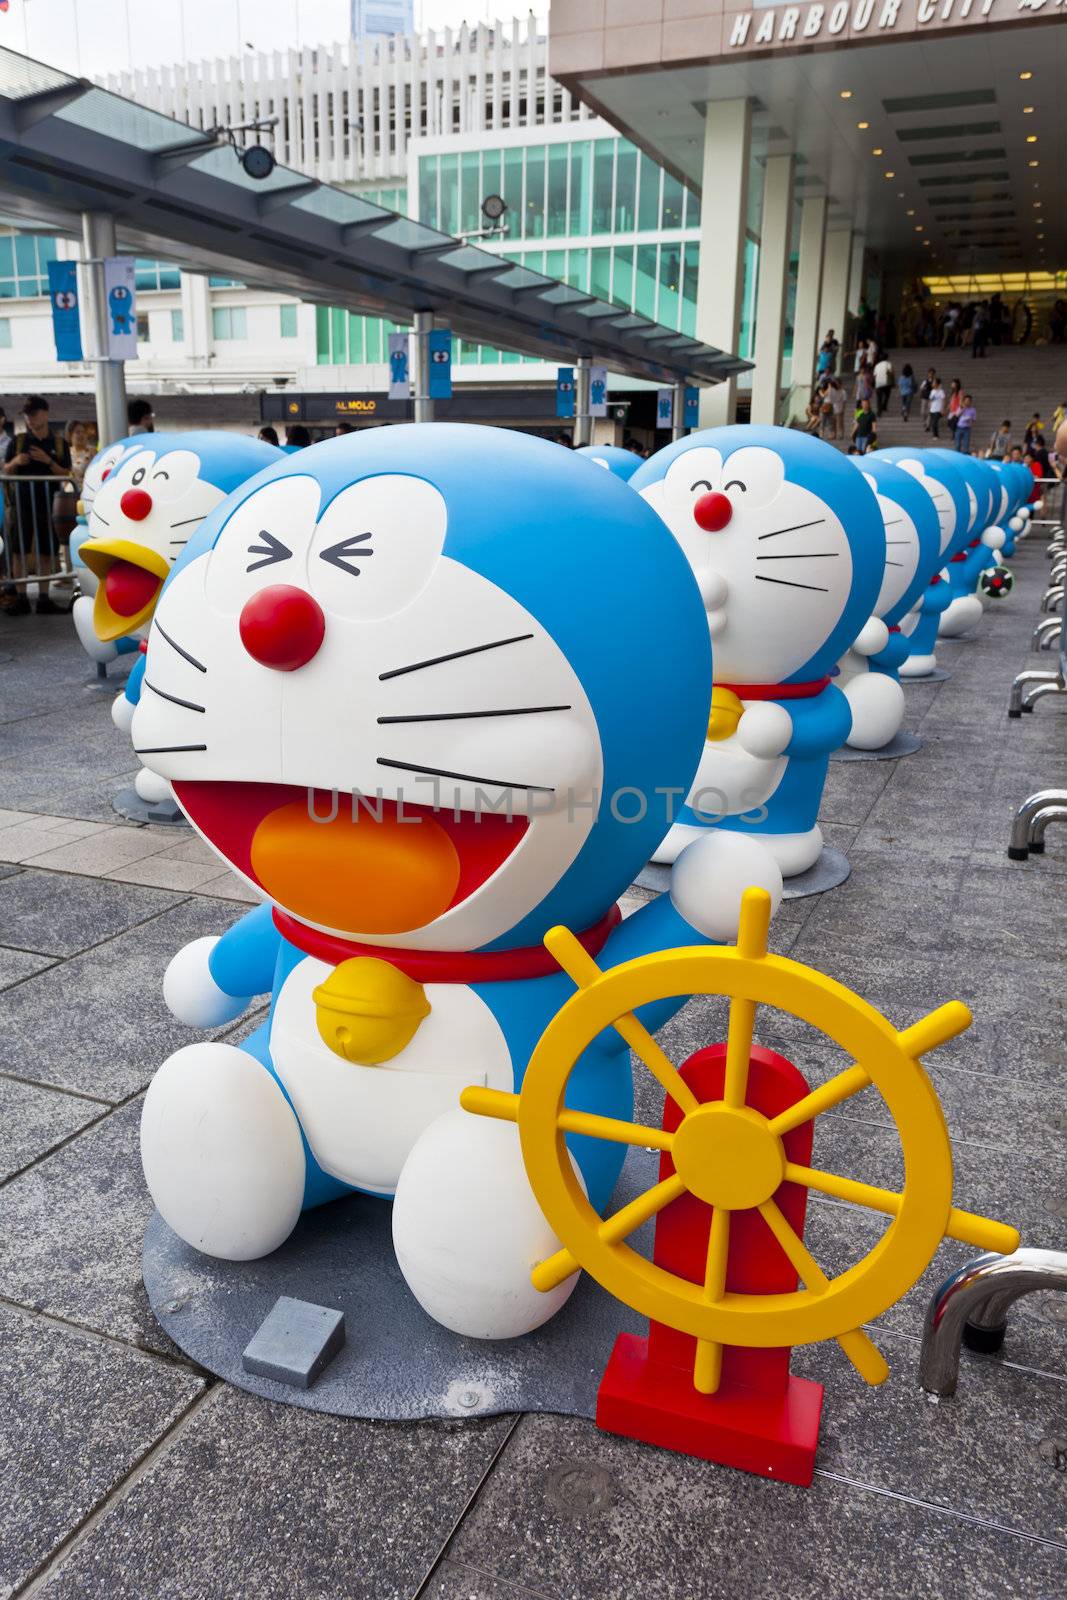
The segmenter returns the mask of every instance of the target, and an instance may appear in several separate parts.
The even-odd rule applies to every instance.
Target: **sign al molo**
[[[926,25],[943,25],[989,18],[999,0],[828,0],[804,5],[766,5],[736,14],[724,30],[725,51],[754,47],[817,42],[847,33],[852,40],[866,32],[874,36],[894,32],[911,32]],[[1014,0],[1009,11],[1040,16],[1047,0]],[[1049,8],[1053,13],[1063,5],[1063,0],[1049,0]],[[1008,10],[1001,2],[996,20],[1001,20]]]

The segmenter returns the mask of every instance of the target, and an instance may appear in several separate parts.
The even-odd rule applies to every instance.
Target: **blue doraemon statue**
[[[224,1258],[259,1258],[284,1242],[303,1210],[355,1190],[394,1199],[394,1240],[401,1271],[424,1308],[444,1325],[471,1336],[512,1337],[546,1321],[574,1285],[543,1297],[530,1287],[529,1269],[557,1247],[528,1189],[515,1128],[463,1113],[457,1099],[466,1084],[518,1088],[535,1041],[573,988],[542,948],[547,929],[565,923],[605,965],[673,945],[733,937],[743,885],[757,881],[779,894],[781,875],[755,842],[707,838],[677,861],[670,890],[620,923],[616,903],[665,830],[671,791],[688,789],[703,746],[712,686],[706,618],[688,566],[658,517],[623,484],[545,441],[491,427],[403,425],[322,442],[257,476],[207,519],[171,572],[156,611],[133,739],[206,841],[266,902],[220,938],[195,940],[171,961],[164,992],[176,1016],[206,1029],[238,1016],[256,995],[270,995],[269,1017],[243,1044],[199,1043],[177,1051],[155,1075],[141,1121],[143,1168],[156,1205],[173,1230],[199,1250]],[[632,1091],[628,1048],[610,1031],[583,1055],[568,1103],[628,1118]],[[571,1148],[591,1200],[602,1209],[617,1177],[623,1150],[575,1137]],[[653,642],[670,635],[671,650],[619,648],[619,625],[638,604]],[[642,1014],[654,1029],[677,1007],[673,1001]]]
[[[948,568],[952,556],[967,544],[973,511],[960,474],[941,460],[942,452],[910,447],[892,447],[877,453],[880,459],[890,461],[914,478],[929,498],[938,519],[940,543],[940,565],[929,581],[920,601],[904,619],[900,627],[908,642],[908,654],[898,668],[901,679],[928,677],[937,669],[935,646],[940,618],[952,600]]]
[[[597,463],[625,481],[629,481],[643,464],[643,459],[633,451],[613,445],[588,445],[579,447],[575,453],[580,456]]]
[[[881,750],[893,740],[902,726],[905,702],[897,671],[908,654],[908,643],[900,625],[921,598],[940,562],[939,522],[932,501],[913,477],[880,455],[846,458],[861,471],[877,497],[883,521],[886,546],[885,572],[873,616],[839,662],[836,683],[849,700],[853,726],[846,742],[856,749]]]
[[[91,619],[94,637],[104,646],[126,639],[137,650],[148,631],[162,585],[203,519],[233,490],[257,472],[281,458],[279,449],[244,435],[219,431],[197,431],[185,433],[152,433],[116,443],[95,460],[102,460],[87,507],[88,536],[79,547],[79,559],[96,580]],[[141,690],[145,665],[141,654],[112,708],[113,720],[122,731],[128,731]],[[151,802],[169,797],[167,786],[147,773],[138,774],[136,788],[142,799]],[[84,611],[74,622],[81,636],[88,620]]]
[[[817,861],[823,844],[817,818],[830,753],[847,739],[852,723],[847,698],[830,680],[836,662],[870,616],[885,570],[885,536],[876,498],[862,476],[833,447],[793,430],[756,426],[736,426],[696,433],[663,449],[637,472],[630,483],[660,513],[690,561],[705,603],[714,652],[715,694],[708,739],[695,784],[655,859],[667,862],[710,826],[758,836],[774,854],[785,877],[803,872]]]

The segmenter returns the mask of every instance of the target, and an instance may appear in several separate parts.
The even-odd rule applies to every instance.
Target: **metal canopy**
[[[416,311],[432,311],[463,337],[558,363],[588,356],[616,372],[660,383],[715,384],[751,364],[337,188],[278,165],[264,182],[248,178],[231,147],[206,133],[11,51],[0,48],[0,207],[34,226],[77,232],[83,210],[113,214],[123,249],[236,278],[249,285],[408,324]]]

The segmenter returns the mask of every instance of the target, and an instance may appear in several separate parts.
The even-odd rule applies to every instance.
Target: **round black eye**
[[[739,480],[731,480],[724,485],[724,492],[732,487],[738,487],[742,493],[747,492],[747,488],[745,484]]]
[[[131,480],[134,485],[140,484],[143,480],[146,474],[146,469],[142,467],[134,472]]]
[[[711,492],[714,486],[707,480],[696,480],[691,486],[691,492],[696,492],[699,488]]]

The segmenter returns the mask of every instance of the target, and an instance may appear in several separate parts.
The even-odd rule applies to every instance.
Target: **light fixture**
[[[895,172],[890,170],[891,171],[886,171],[884,175],[886,179],[891,179],[895,177]]]
[[[1027,70],[1019,73],[1020,80],[1025,81],[1029,81],[1033,75],[1032,71]]]
[[[1032,106],[1024,106],[1022,109],[1024,114],[1033,114],[1035,108]]]
[[[868,121],[861,121],[857,123],[857,128],[860,130],[867,130],[870,125]]]
[[[1032,203],[1035,209],[1041,209],[1041,201],[1036,201]]]
[[[923,225],[916,225],[914,231],[921,232],[923,231]]]
[[[1045,236],[1041,232],[1035,236],[1039,241],[1043,240]]]
[[[908,209],[906,213],[907,216],[911,217],[915,215],[915,209]]]
[[[852,90],[840,90],[840,98],[844,99],[848,99],[852,97]]]
[[[1036,158],[1032,160],[1030,160],[1028,164],[1030,168],[1036,168],[1039,166],[1039,162]]]
[[[875,156],[880,156],[884,154],[884,151],[882,147],[874,147],[871,153]]]
[[[1038,136],[1034,135],[1027,135],[1026,138],[1026,142],[1031,144],[1037,142],[1038,142]]]
[[[898,192],[898,198],[905,198],[905,194],[902,190],[901,192]]]

